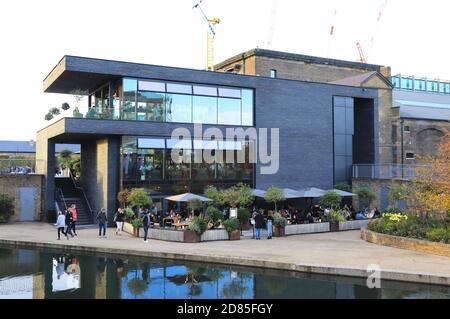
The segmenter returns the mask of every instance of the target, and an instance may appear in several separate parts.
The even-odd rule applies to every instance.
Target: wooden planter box
[[[185,243],[195,243],[200,242],[200,238],[202,238],[196,232],[189,230],[184,230],[183,237]]]
[[[329,222],[330,226],[330,232],[338,232],[339,230],[339,222],[337,221],[331,221]]]
[[[133,236],[138,237],[139,237],[139,234],[140,228],[137,228],[133,227]]]
[[[281,237],[285,236],[285,227],[273,226],[273,237]]]
[[[240,240],[240,231],[239,229],[237,230],[233,230],[235,231],[228,232],[229,240]]]
[[[242,223],[241,226],[242,230],[249,230],[250,228],[250,223],[248,220],[246,223]]]

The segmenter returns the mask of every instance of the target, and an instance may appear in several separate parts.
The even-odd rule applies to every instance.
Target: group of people
[[[61,211],[58,212],[57,220],[55,225],[57,228],[58,240],[62,239],[60,238],[61,232],[65,237],[66,235],[67,241],[69,238],[69,234],[72,238],[77,235],[76,231],[77,213],[76,206],[77,205],[73,204],[68,208],[66,209],[64,213]]]
[[[261,233],[263,229],[267,229],[267,233],[268,233],[267,239],[271,239],[272,237],[273,216],[274,214],[272,210],[269,210],[267,215],[265,218],[264,214],[264,210],[260,208],[258,211],[253,212],[252,218],[251,219],[251,223],[254,227],[255,231],[255,239],[260,241],[261,237]]]

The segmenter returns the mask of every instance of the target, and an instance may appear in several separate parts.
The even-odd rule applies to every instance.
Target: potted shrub
[[[229,236],[229,240],[240,240],[240,232],[239,228],[241,223],[240,223],[239,219],[235,218],[229,218],[223,222],[223,224]]]
[[[201,236],[207,229],[207,220],[201,215],[193,218],[189,223],[186,230],[185,230],[183,235],[184,237],[184,242],[191,243],[201,242],[200,241]]]
[[[241,227],[243,230],[247,230],[250,228],[249,221],[251,214],[249,210],[245,208],[239,208],[238,211],[237,217],[240,222]]]
[[[283,217],[280,213],[275,213],[273,217],[274,218],[273,223],[273,236],[276,237],[280,237],[285,236],[285,228],[287,224],[287,219]]]
[[[134,218],[131,223],[133,227],[133,234],[135,237],[139,237],[139,231],[140,229],[143,225],[142,219],[140,218]]]
[[[339,231],[339,222],[341,222],[345,221],[345,219],[338,211],[332,210],[331,210],[328,215],[328,219],[330,226],[330,231],[333,232]]]

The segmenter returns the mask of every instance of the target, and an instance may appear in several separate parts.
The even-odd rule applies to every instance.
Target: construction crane
[[[274,36],[275,30],[276,18],[277,12],[276,14],[278,4],[278,0],[272,0],[272,2],[270,14],[270,22],[268,32],[267,43],[267,47],[268,49],[272,49]]]
[[[380,6],[378,13],[375,29],[370,39],[368,46],[368,50],[366,56],[364,54],[362,50],[362,48],[359,42],[358,41],[357,46],[359,53],[360,57],[360,61],[364,63],[367,63],[369,55],[373,52],[372,51],[374,44],[375,38],[378,32],[379,27],[382,16],[387,5],[388,0],[384,0],[382,4]]]
[[[355,45],[357,46],[360,58],[360,62],[363,63],[367,63],[366,59],[363,52],[362,48],[359,42]]]
[[[198,8],[205,19],[208,25],[207,36],[207,42],[206,49],[207,47],[206,58],[206,69],[209,71],[213,71],[214,63],[214,47],[215,29],[215,25],[221,22],[219,18],[215,18],[209,19],[208,18],[204,12],[200,5],[202,1],[203,0],[200,0],[198,3],[193,6],[193,9]]]
[[[328,59],[329,55],[331,44],[332,38],[334,34],[335,25],[336,21],[337,11],[336,9],[333,16],[333,21],[331,26],[330,31],[328,43],[327,53],[327,57]]]

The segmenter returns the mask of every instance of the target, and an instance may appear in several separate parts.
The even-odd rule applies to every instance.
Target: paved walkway
[[[206,242],[191,244],[151,240],[146,244],[142,240],[124,233],[120,236],[116,236],[113,228],[107,228],[107,238],[98,238],[97,229],[80,229],[77,237],[69,240],[63,239],[57,240],[56,229],[51,225],[43,223],[17,223],[9,225],[0,225],[0,243],[12,243],[64,249],[68,248],[86,252],[116,253],[130,255],[148,256],[243,265],[312,272],[366,277],[368,264],[378,264],[382,271],[382,278],[409,281],[450,285],[450,258],[372,244],[360,239],[360,231],[351,231],[290,236],[279,238],[256,240],[245,238],[238,241],[226,241]]]

